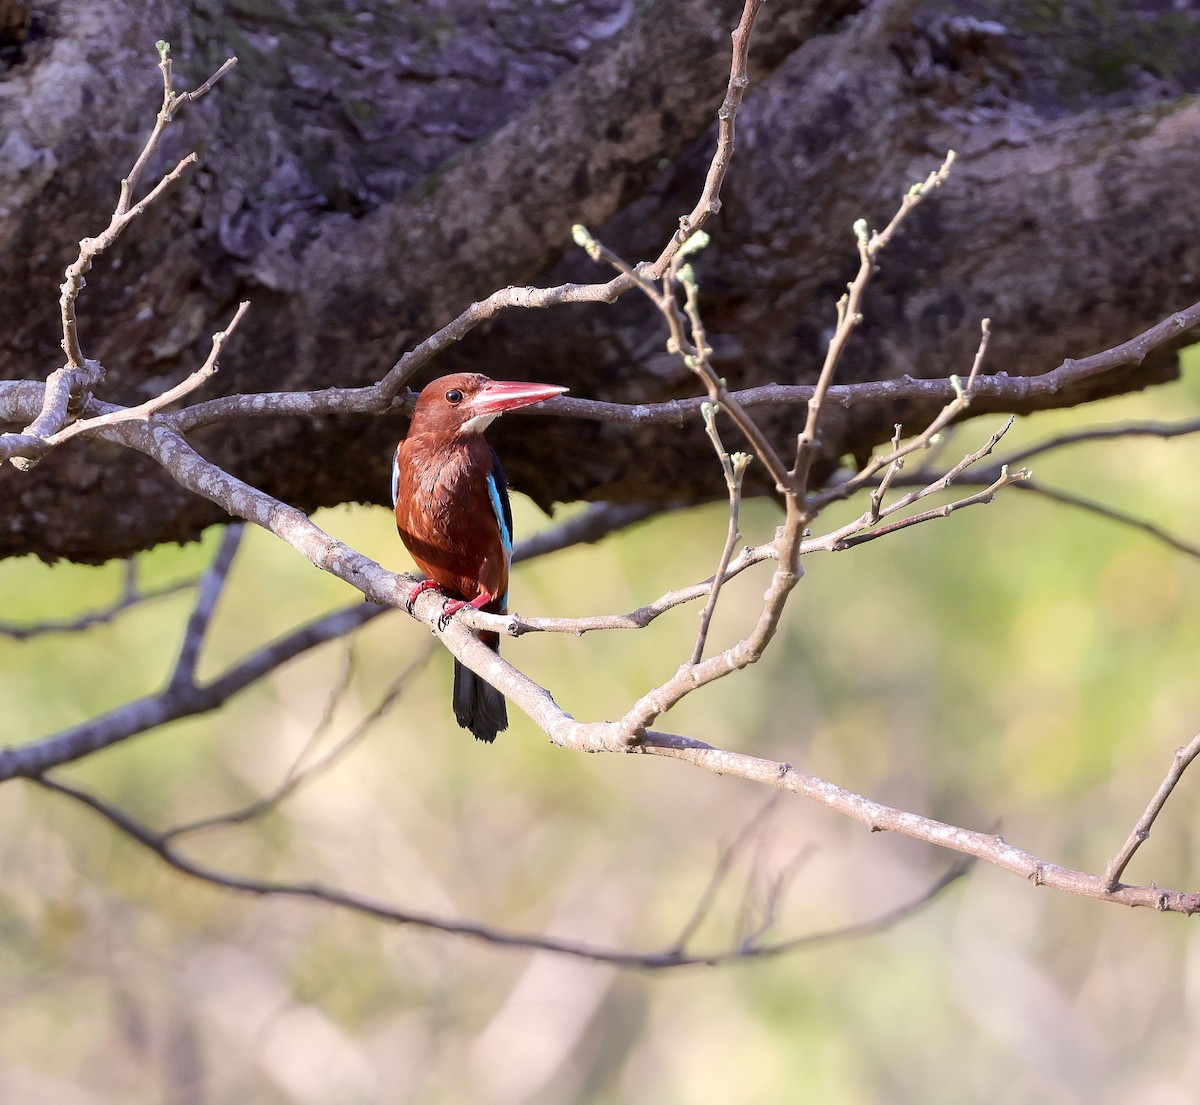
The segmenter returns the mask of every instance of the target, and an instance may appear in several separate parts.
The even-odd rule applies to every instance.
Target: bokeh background
[[[884,931],[764,960],[649,974],[388,925],[306,902],[238,897],[182,877],[73,802],[15,780],[0,790],[0,1101],[14,1105],[339,1105],[374,1102],[745,1104],[1194,1103],[1200,1086],[1200,933],[1189,919],[1074,899],[981,865],[925,909]],[[457,730],[449,708],[450,659],[415,622],[394,613],[287,666],[213,715],[164,727],[62,772],[158,828],[232,808],[273,789],[316,735],[318,753],[353,731],[412,663],[398,700],[334,766],[263,819],[191,838],[188,853],[237,873],[326,882],[415,909],[634,950],[664,949],[689,920],[729,842],[745,834],[726,882],[693,947],[729,950],[782,878],[775,937],[823,931],[876,916],[922,892],[953,858],[784,796],[664,760],[558,751],[520,715],[493,748]],[[875,799],[1004,836],[1052,862],[1101,871],[1200,720],[1200,563],[1133,529],[1011,489],[994,502],[843,553],[809,557],[778,641],[760,665],[688,699],[665,724],[722,746],[789,761]],[[83,632],[0,639],[5,745],[33,740],[159,688],[170,673],[193,594],[182,591]],[[712,571],[725,534],[725,511],[717,505],[656,521],[605,542],[523,565],[514,577],[513,608],[529,615],[625,611]],[[688,656],[697,620],[691,606],[639,632],[508,641],[505,652],[579,718],[611,718]],[[1200,542],[1195,476],[1200,441],[1121,439],[1069,449],[1033,462],[1039,480],[1103,500]],[[354,595],[263,532],[247,534],[200,666],[202,678]],[[0,619],[29,624],[99,609],[120,593],[123,569],[0,563]],[[1198,888],[1200,770],[1183,781],[1127,877],[1185,890]],[[1191,352],[1183,381],[1164,389],[1017,423],[1007,449],[1091,422],[1200,415],[1200,357]],[[409,567],[386,510],[350,507],[316,516],[325,528],[398,571]],[[140,559],[145,587],[196,577],[214,555],[218,533],[196,546],[158,549]],[[720,645],[748,625],[767,579],[767,565],[727,588],[711,641]],[[769,501],[744,507],[745,539],[763,541],[778,519]],[[979,418],[956,432],[947,455],[977,447],[996,424]],[[551,522],[521,502],[517,526],[526,534]]]

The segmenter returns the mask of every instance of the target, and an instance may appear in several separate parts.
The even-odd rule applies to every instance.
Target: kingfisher
[[[447,618],[466,606],[493,613],[507,612],[513,525],[507,482],[499,458],[482,435],[491,422],[503,413],[550,399],[569,389],[556,385],[492,380],[477,373],[455,373],[432,381],[420,393],[407,436],[398,444],[393,461],[391,488],[397,526],[402,541],[426,577],[420,589],[438,588],[449,598],[442,613]],[[484,743],[508,727],[505,697],[455,658],[452,702],[458,724]],[[480,640],[499,653],[499,635],[480,631]]]

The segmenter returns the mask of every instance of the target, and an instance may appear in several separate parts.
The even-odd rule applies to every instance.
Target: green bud
[[[707,232],[700,230],[690,236],[683,244],[680,248],[679,257],[687,257],[707,247],[711,240],[710,236]]]

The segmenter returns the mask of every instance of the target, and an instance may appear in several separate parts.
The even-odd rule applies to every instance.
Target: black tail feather
[[[458,724],[472,733],[477,740],[492,743],[498,732],[506,730],[508,723],[505,696],[485,680],[455,660],[453,686],[453,707]],[[498,641],[492,646],[498,650]]]

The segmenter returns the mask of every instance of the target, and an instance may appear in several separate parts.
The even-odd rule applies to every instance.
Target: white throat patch
[[[481,433],[493,422],[500,412],[478,415],[463,423],[459,430],[459,434],[466,434]]]

